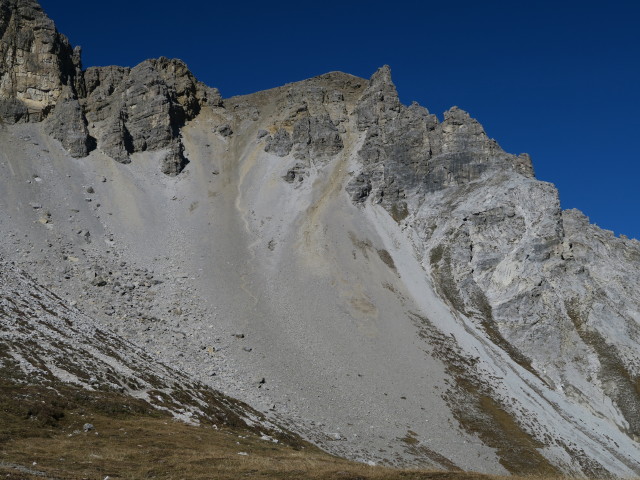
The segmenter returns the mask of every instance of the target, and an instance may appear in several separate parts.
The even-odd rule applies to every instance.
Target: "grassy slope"
[[[225,426],[215,428],[211,425],[191,426],[177,421],[140,400],[116,393],[91,392],[61,383],[45,387],[25,384],[3,374],[0,381],[0,476],[11,479],[53,478],[62,479],[146,478],[167,479],[235,479],[240,478],[263,479],[356,479],[489,478],[474,474],[438,472],[401,471],[368,466],[333,457],[308,444],[290,439],[286,443],[260,439],[260,433],[246,428]],[[82,431],[85,423],[92,423],[96,429],[86,432]]]

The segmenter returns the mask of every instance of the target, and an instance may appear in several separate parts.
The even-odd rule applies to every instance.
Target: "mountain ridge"
[[[592,225],[578,211],[561,211],[556,188],[535,178],[529,156],[506,154],[466,112],[452,107],[441,122],[420,105],[401,105],[388,67],[382,67],[368,81],[338,71],[254,94],[223,99],[216,90],[200,84],[181,61],[162,58],[131,67],[95,67],[82,71],[83,82],[56,80],[58,98],[45,97],[41,112],[25,112],[19,92],[3,98],[10,114],[0,132],[0,223],[6,238],[2,254],[119,335],[142,346],[197,380],[248,402],[263,414],[335,454],[364,461],[505,473],[561,472],[594,476],[639,474],[640,395],[638,265],[640,242],[614,237]],[[0,11],[36,3],[2,0]],[[18,37],[8,27],[3,30],[3,46]]]

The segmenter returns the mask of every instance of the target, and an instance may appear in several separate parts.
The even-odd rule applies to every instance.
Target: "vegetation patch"
[[[461,427],[470,434],[478,437],[487,445],[495,449],[502,466],[512,474],[525,475],[557,476],[560,472],[537,450],[545,446],[520,427],[510,413],[496,400],[489,386],[482,382],[476,372],[477,359],[465,355],[460,349],[453,338],[443,334],[428,318],[413,313],[412,317],[422,337],[432,346],[434,356],[442,361],[455,383],[449,386],[443,397],[450,407]]]
[[[393,219],[398,223],[405,219],[409,214],[408,208],[406,202],[398,202],[392,204],[390,208],[390,213]]]
[[[378,249],[377,252],[381,260],[391,269],[395,272],[397,272],[397,268],[396,267],[393,259],[389,253],[386,249]]]
[[[583,342],[594,350],[598,357],[600,368],[599,375],[602,383],[608,394],[615,402],[629,424],[628,434],[633,438],[640,438],[640,377],[634,377],[625,367],[615,347],[608,344],[602,335],[596,330],[588,327],[586,320],[589,316],[581,312],[581,302],[576,298],[565,301],[565,309],[577,332]],[[585,310],[591,309],[591,305],[586,305]]]

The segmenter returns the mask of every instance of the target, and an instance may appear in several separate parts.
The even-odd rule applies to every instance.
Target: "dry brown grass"
[[[21,385],[9,381],[0,377],[0,477],[11,480],[52,478],[57,479],[156,479],[207,479],[226,480],[245,479],[378,480],[413,480],[422,479],[455,480],[488,480],[497,478],[472,473],[401,470],[369,466],[334,457],[296,438],[288,445],[261,439],[259,433],[236,427],[189,426],[162,414],[145,403],[117,393],[91,392],[61,384],[55,385],[55,391],[49,387]],[[96,429],[85,433],[82,428],[85,423],[92,423]]]
[[[374,480],[391,479],[447,478],[452,474],[441,472],[402,471],[364,465],[333,457],[311,446],[295,448],[263,440],[252,434],[243,434],[233,430],[189,426],[168,418],[137,417],[112,419],[105,416],[87,415],[70,421],[69,426],[58,430],[38,428],[44,431],[42,436],[26,438],[13,438],[0,445],[0,461],[20,465],[36,472],[42,472],[48,477],[66,479],[104,479],[107,475],[112,479],[213,479],[228,480],[241,478],[262,479],[339,479],[343,480],[368,479]],[[3,471],[11,474],[10,478],[37,478],[7,467]],[[96,431],[83,432],[80,425],[85,422],[92,422]],[[463,478],[481,478],[477,475],[465,474]]]
[[[31,385],[23,379],[11,378],[11,372],[2,369],[0,377],[0,477],[11,479],[55,478],[60,479],[148,479],[311,479],[409,479],[443,477],[449,474],[420,472],[403,472],[381,468],[374,468],[334,457],[294,437],[282,436],[289,444],[262,439],[260,432],[234,425],[220,428],[187,425],[159,412],[146,403],[116,392],[91,392],[58,382],[45,385]],[[94,424],[94,430],[83,432],[84,423]]]

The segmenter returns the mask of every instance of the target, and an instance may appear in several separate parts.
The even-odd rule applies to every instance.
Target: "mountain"
[[[114,356],[123,351],[131,360],[111,365],[118,375],[142,375],[129,367],[142,361],[164,381],[187,389],[213,389],[244,401],[279,428],[293,431],[336,456],[388,465],[520,474],[530,473],[628,477],[640,475],[640,242],[599,229],[577,210],[562,211],[554,185],[536,180],[530,156],[507,154],[468,113],[454,107],[440,119],[419,104],[401,105],[388,67],[382,67],[368,80],[337,72],[245,96],[228,98],[199,82],[182,61],[160,58],[132,67],[81,67],[80,53],[55,28],[35,0],[0,0],[1,67],[0,74],[0,212],[2,276],[15,289],[6,299],[43,289],[91,330],[82,337],[58,324],[59,335],[73,337],[83,376],[48,369],[60,380],[91,387],[83,378],[100,369],[92,329],[110,331],[107,343]],[[2,316],[5,351],[20,352],[28,344],[5,305]],[[7,261],[32,276],[34,284],[16,282]],[[43,340],[52,359],[66,345]],[[52,320],[38,307],[30,316]]]

